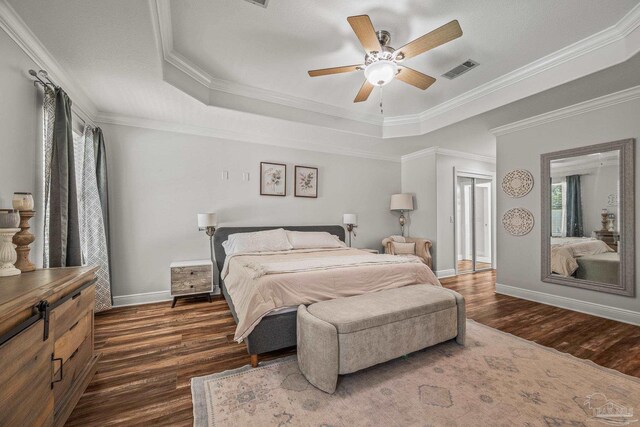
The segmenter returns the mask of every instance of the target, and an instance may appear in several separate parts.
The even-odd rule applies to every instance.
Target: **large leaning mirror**
[[[545,154],[541,155],[542,188],[542,281],[627,296],[635,296],[635,160],[634,139],[629,139]]]

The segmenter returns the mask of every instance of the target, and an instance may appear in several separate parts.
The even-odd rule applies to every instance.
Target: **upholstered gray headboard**
[[[337,236],[343,241],[345,241],[345,231],[343,227],[339,225],[327,225],[323,226],[267,226],[245,227],[221,227],[216,230],[214,236],[214,250],[218,271],[222,271],[226,256],[226,254],[222,245],[228,238],[229,235],[236,233],[242,233],[275,229],[282,228],[293,231],[324,231]]]

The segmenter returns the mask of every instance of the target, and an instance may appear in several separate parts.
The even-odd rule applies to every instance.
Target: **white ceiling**
[[[383,157],[402,155],[423,144],[420,135],[620,62],[640,49],[640,39],[609,31],[623,19],[626,29],[637,30],[639,13],[635,13],[630,24],[624,14],[640,10],[639,0],[539,0],[425,1],[411,0],[352,2],[329,0],[321,2],[271,0],[267,9],[239,0],[155,0],[141,1],[119,0],[0,0],[14,9],[16,13],[85,94],[103,121],[172,128],[236,139]],[[453,19],[458,19],[465,34],[459,39],[407,61],[407,65],[438,78],[436,84],[424,92],[396,81],[384,88],[385,117],[383,122],[377,107],[378,93],[374,93],[368,103],[353,104],[352,100],[363,79],[358,73],[310,79],[305,72],[310,69],[358,63],[363,53],[345,18],[349,15],[369,13],[376,28],[390,30],[395,48]],[[438,76],[470,57],[482,65],[452,82]],[[539,59],[560,51],[564,56],[551,67]],[[579,54],[565,55],[568,45],[590,42]],[[382,139],[383,136],[414,135],[404,143],[405,138]],[[534,62],[526,78],[518,73]],[[486,96],[478,90],[493,85]],[[600,55],[584,64],[585,58],[596,53]]]
[[[405,62],[407,66],[438,78],[437,82],[424,92],[399,81],[394,81],[383,89],[385,112],[389,117],[419,113],[615,24],[639,1],[635,0],[604,1],[600,0],[541,0],[525,1],[503,0],[450,0],[446,1],[388,0],[351,1],[335,0],[304,2],[297,0],[272,0],[266,9],[238,0],[192,0],[170,2],[174,49],[210,75],[229,81],[282,93],[359,112],[379,115],[378,88],[367,103],[354,104],[353,100],[364,79],[363,72],[313,78],[307,76],[307,70],[363,63],[364,52],[346,19],[350,15],[369,14],[375,28],[391,31],[393,47],[398,47],[454,19],[458,19],[464,33],[462,37]],[[469,58],[477,60],[481,66],[457,79],[448,80],[439,76]]]

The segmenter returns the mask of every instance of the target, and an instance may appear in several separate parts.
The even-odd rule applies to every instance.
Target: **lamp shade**
[[[355,214],[344,214],[343,217],[343,224],[348,224],[357,225],[357,215]]]
[[[197,215],[198,221],[198,227],[200,228],[213,227],[217,226],[217,217],[216,213],[200,213]]]
[[[413,200],[413,196],[410,194],[405,193],[401,194],[395,194],[391,196],[390,210],[395,211],[410,211],[414,209]]]

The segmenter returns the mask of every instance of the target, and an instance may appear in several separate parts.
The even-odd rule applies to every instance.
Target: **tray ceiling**
[[[192,126],[194,131],[208,128],[222,132],[250,131],[256,136],[288,134],[289,145],[330,146],[355,153],[400,152],[401,148],[391,148],[382,143],[386,138],[398,144],[400,138],[418,136],[628,60],[640,47],[640,8],[638,0],[603,2],[599,0],[550,0],[420,1],[414,0],[351,2],[328,0],[321,2],[298,2],[291,0],[271,0],[267,9],[239,0],[153,0],[133,2],[126,0],[60,0],[44,2],[37,0],[0,0],[0,4],[7,4],[43,46],[94,103],[100,117],[129,117]],[[384,117],[380,113],[378,88],[367,103],[353,104],[353,98],[364,77],[356,73],[311,79],[306,75],[309,69],[357,63],[363,53],[345,17],[365,13],[370,15],[375,28],[390,30],[395,48],[453,19],[459,19],[464,36],[409,61],[407,65],[439,79],[427,92],[394,82],[384,88]],[[451,82],[440,75],[470,57],[482,65]]]

